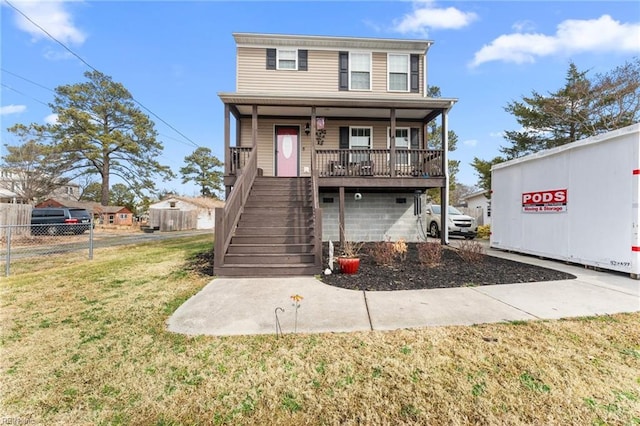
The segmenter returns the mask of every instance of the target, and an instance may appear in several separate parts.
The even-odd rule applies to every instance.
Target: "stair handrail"
[[[233,231],[236,227],[248,197],[258,171],[257,162],[257,150],[255,146],[251,151],[245,164],[241,170],[226,201],[224,208],[215,208],[215,231],[214,254],[214,268],[224,266],[224,257],[229,246],[233,235]]]
[[[322,267],[322,210],[319,206],[319,187],[318,182],[319,176],[318,169],[316,166],[316,151],[315,147],[312,147],[311,176],[313,212],[314,230],[314,255],[315,265],[320,268]]]

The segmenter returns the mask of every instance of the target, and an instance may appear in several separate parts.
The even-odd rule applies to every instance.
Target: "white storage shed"
[[[634,278],[640,278],[639,192],[640,168],[640,123],[627,127],[493,166],[491,206],[492,214],[491,247],[530,254],[628,273]]]

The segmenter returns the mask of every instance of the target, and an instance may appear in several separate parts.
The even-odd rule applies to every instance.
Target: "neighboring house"
[[[460,200],[465,204],[467,214],[476,218],[478,225],[491,225],[491,205],[490,201],[486,196],[486,191],[483,190],[467,195]]]
[[[218,94],[224,105],[224,131],[226,207],[216,219],[215,273],[219,275],[254,275],[311,274],[321,272],[322,240],[380,241],[387,238],[414,241],[420,238],[418,216],[414,216],[414,203],[424,203],[424,190],[439,187],[443,206],[448,203],[447,147],[447,115],[457,99],[427,97],[427,53],[433,42],[426,40],[414,40],[234,33],[237,49],[236,92]],[[443,149],[433,149],[427,145],[429,123],[438,120]]]
[[[99,223],[103,225],[122,226],[133,226],[133,214],[127,207],[123,206],[100,206],[98,215],[99,219]]]
[[[122,226],[133,226],[133,213],[127,207],[121,206],[103,206],[97,202],[79,201],[56,198],[50,198],[34,206],[37,208],[48,207],[63,207],[82,208],[87,210],[92,214],[95,221],[103,225]]]
[[[102,207],[100,203],[96,202],[83,201],[71,200],[60,198],[49,198],[33,206],[36,208],[53,207],[62,207],[83,208],[94,214],[94,218],[98,217]]]
[[[172,196],[149,206],[149,226],[156,228],[162,231],[175,230],[200,229],[214,229],[215,221],[215,208],[224,207],[224,202],[216,199],[201,197],[186,197]]]
[[[25,178],[21,172],[4,168],[0,168],[0,202],[4,203],[27,204],[33,201],[25,199],[17,194],[24,191],[21,191]],[[80,186],[72,182],[68,182],[48,194],[47,198],[51,198],[77,201],[80,197]]]

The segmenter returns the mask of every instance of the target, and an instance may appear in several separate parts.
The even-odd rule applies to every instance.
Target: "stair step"
[[[277,244],[311,244],[313,241],[313,236],[308,233],[307,234],[293,235],[234,235],[231,240],[231,245],[242,244],[266,244],[270,243]]]
[[[309,254],[313,253],[314,245],[311,243],[284,243],[282,244],[268,243],[262,244],[231,244],[228,250],[228,254],[268,254],[272,253],[289,254],[300,253]]]
[[[296,253],[288,253],[284,254],[280,253],[270,253],[266,254],[252,253],[250,254],[227,254],[225,257],[225,264],[235,264],[239,265],[244,264],[284,264],[313,263],[315,259],[314,254]]]
[[[244,226],[236,228],[234,236],[301,236],[310,235],[312,231],[309,227],[301,227],[279,226],[261,228],[263,227],[253,227]]]
[[[265,265],[232,265],[226,264],[222,267],[214,268],[214,275],[222,277],[268,277],[291,276],[315,275],[320,273],[320,267],[308,264],[286,265],[279,264]]]

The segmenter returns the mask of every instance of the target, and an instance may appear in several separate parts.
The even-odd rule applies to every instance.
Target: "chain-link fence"
[[[93,259],[93,247],[94,237],[92,224],[49,224],[47,225],[10,225],[0,226],[0,263],[5,267],[5,276],[11,275],[13,269],[19,272],[28,272],[35,269],[43,264],[45,258],[50,260],[55,258],[62,261],[82,258]]]

